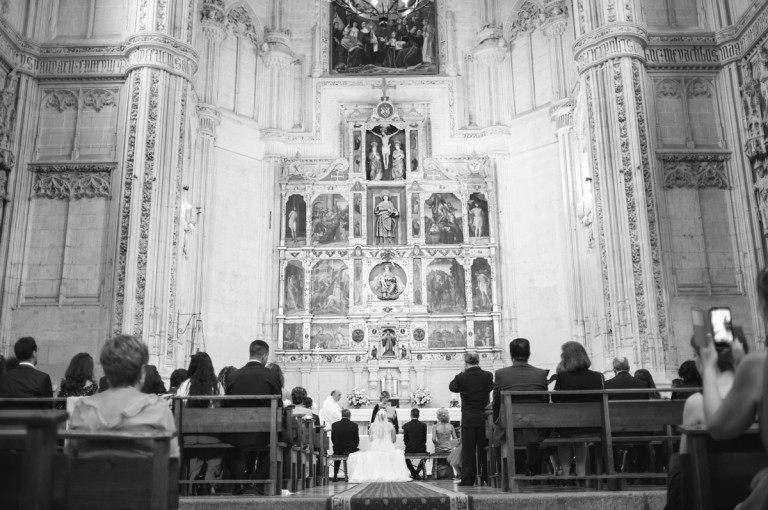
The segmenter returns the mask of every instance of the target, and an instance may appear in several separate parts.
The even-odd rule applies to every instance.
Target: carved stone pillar
[[[568,59],[566,51],[570,54],[569,48],[564,36],[568,25],[568,10],[564,0],[550,0],[545,7],[547,20],[543,27],[549,43],[549,49],[553,97],[556,101],[567,98],[569,89],[568,70]]]
[[[586,25],[593,29],[575,42],[574,50],[585,95],[590,139],[596,218],[597,246],[601,267],[604,335],[601,351],[606,361],[617,355],[628,355],[639,364],[660,371],[665,368],[667,345],[667,315],[665,291],[663,284],[654,181],[649,149],[645,94],[643,87],[645,72],[643,65],[647,35],[643,27],[629,23],[612,23],[624,20],[624,6],[614,7],[585,1],[579,8],[607,9],[604,17],[588,16],[592,20],[608,19],[605,26]]]
[[[129,97],[125,144],[122,159],[125,163],[120,201],[119,236],[112,329],[116,332],[135,334],[143,338],[150,348],[150,363],[160,364],[161,372],[167,372],[176,364],[176,293],[180,240],[180,209],[182,190],[182,166],[187,137],[186,120],[191,80],[197,69],[198,55],[190,45],[193,2],[186,3],[187,8],[174,8],[165,0],[147,0],[138,8],[136,24],[137,32],[126,40],[127,69],[126,84]]]

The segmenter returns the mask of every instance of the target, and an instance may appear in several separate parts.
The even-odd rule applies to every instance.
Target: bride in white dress
[[[410,475],[406,465],[404,451],[395,448],[396,433],[393,426],[387,419],[387,411],[382,409],[376,416],[374,423],[370,426],[369,433],[370,442],[367,450],[353,453],[348,456],[349,483],[378,482],[402,482],[410,480]]]

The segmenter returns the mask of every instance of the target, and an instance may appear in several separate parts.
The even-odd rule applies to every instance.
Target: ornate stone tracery
[[[111,198],[111,174],[114,169],[114,165],[61,165],[59,166],[37,166],[32,168],[34,173],[33,188],[33,197],[40,198],[66,200],[77,200],[85,198]]]

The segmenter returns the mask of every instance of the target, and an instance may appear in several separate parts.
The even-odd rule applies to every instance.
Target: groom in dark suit
[[[454,393],[460,393],[462,414],[461,429],[462,453],[462,469],[460,486],[474,486],[477,468],[480,467],[481,480],[487,484],[485,469],[486,459],[485,447],[487,443],[485,431],[485,409],[489,402],[489,396],[493,388],[493,374],[479,368],[479,355],[475,352],[466,352],[464,356],[465,369],[454,378],[449,385],[449,390]]]
[[[348,409],[342,409],[341,414],[341,420],[334,422],[331,426],[331,439],[333,446],[333,451],[334,455],[348,455],[358,451],[359,441],[359,429],[357,424],[350,421],[351,413]],[[341,462],[339,459],[334,462],[334,472],[332,482],[338,482],[338,473]],[[349,475],[345,461],[345,475],[347,479]]]
[[[427,437],[427,425],[419,420],[420,412],[418,408],[411,409],[411,420],[402,427],[404,434],[405,453],[427,453],[426,443]],[[406,464],[414,480],[421,480],[420,472],[425,475],[425,460],[420,460],[418,466],[415,470],[410,459],[406,459]]]
[[[37,346],[33,337],[22,337],[14,344],[14,353],[19,362],[18,367],[0,376],[0,398],[49,398],[53,396],[51,379],[49,375],[36,369],[37,359]],[[52,409],[52,403],[17,404],[4,405],[3,408],[8,409],[12,408],[19,409]]]

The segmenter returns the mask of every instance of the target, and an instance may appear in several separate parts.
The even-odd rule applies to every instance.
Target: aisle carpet
[[[467,494],[456,492],[420,482],[377,482],[360,484],[346,491],[330,497],[329,502],[330,510],[469,510],[469,498]]]

